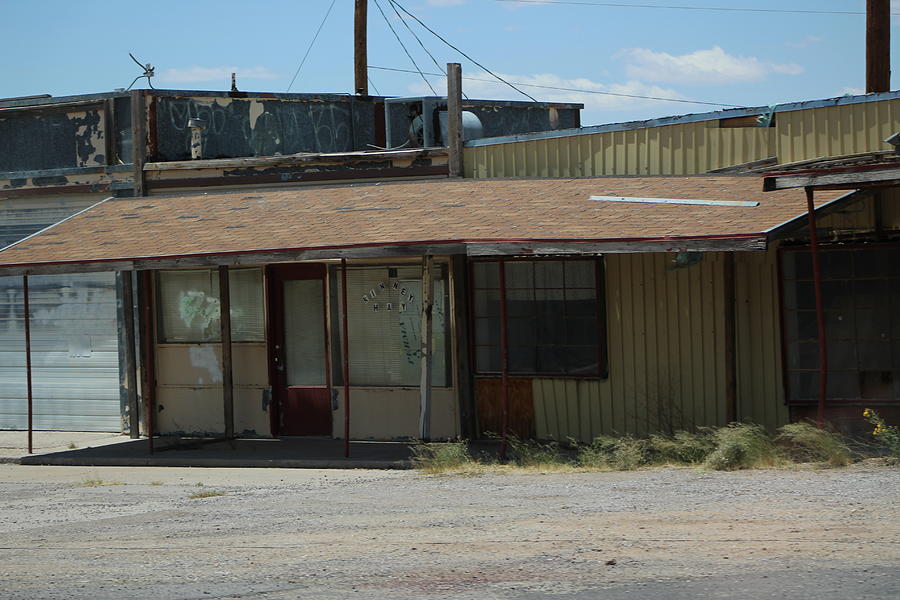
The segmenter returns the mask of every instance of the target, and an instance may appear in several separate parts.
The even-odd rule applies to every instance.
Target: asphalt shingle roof
[[[340,247],[453,242],[654,240],[752,237],[806,213],[804,190],[763,192],[761,178],[729,176],[649,177],[606,177],[577,179],[449,180],[199,193],[109,200],[50,229],[0,252],[0,266],[79,262]],[[591,195],[728,201],[756,201],[759,206],[722,206],[591,201]],[[839,196],[840,192],[820,192],[816,200],[818,205]]]

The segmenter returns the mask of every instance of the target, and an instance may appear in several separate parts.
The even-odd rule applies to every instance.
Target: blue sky
[[[519,83],[747,106],[756,106],[858,93],[865,87],[865,16],[857,15],[801,14],[499,2],[495,0],[399,0],[400,4],[476,60],[508,80]],[[152,3],[114,3],[95,0],[0,1],[4,23],[0,40],[0,97],[46,93],[61,95],[109,91],[128,86],[138,71],[127,52],[156,66],[156,88],[228,90],[231,71],[236,71],[240,90],[285,92],[332,0],[259,1],[158,0]],[[317,93],[351,93],[353,85],[353,0],[337,0],[291,91]],[[542,101],[584,102],[583,124],[596,124],[715,110],[716,106],[669,102],[521,86],[522,90]],[[623,4],[831,11],[865,11],[865,0],[618,0]],[[526,99],[508,87],[477,81],[491,77],[411,21],[407,21],[439,63],[462,62],[465,93],[474,98]],[[374,0],[369,0],[369,66],[412,69],[412,64],[385,23]],[[370,78],[381,95],[432,95],[419,75],[370,69]],[[423,71],[434,72],[438,69],[392,11],[388,0],[377,0]],[[435,90],[444,94],[445,82],[439,77],[428,77]],[[899,36],[894,16],[893,37]]]

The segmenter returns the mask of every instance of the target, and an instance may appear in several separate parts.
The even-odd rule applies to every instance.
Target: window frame
[[[210,267],[199,267],[183,269],[158,269],[153,271],[153,290],[155,325],[155,336],[157,345],[199,345],[204,344],[221,345],[221,339],[209,340],[185,340],[169,341],[165,339],[164,314],[162,296],[162,284],[161,280],[163,273],[178,272],[192,272],[205,271],[210,273],[213,278],[218,278],[217,266]],[[261,338],[252,340],[240,340],[233,337],[232,344],[266,344],[268,340],[267,324],[268,316],[265,267],[255,265],[243,265],[239,267],[229,267],[229,278],[234,271],[249,270],[257,270],[260,274],[260,292],[263,314],[263,325]],[[230,286],[230,290],[235,288]]]
[[[792,394],[791,387],[790,374],[797,372],[819,373],[819,368],[806,369],[790,367],[789,346],[791,342],[803,342],[803,338],[789,338],[786,318],[788,310],[797,313],[806,310],[815,314],[815,310],[792,308],[787,308],[787,285],[799,282],[813,282],[812,277],[786,279],[785,262],[788,255],[804,252],[811,254],[812,250],[811,244],[805,243],[788,246],[780,246],[777,251],[777,275],[778,311],[782,376],[782,388],[784,396],[784,404],[788,406],[806,406],[815,405],[818,401],[818,397],[807,399],[800,397],[799,393]],[[823,254],[838,251],[893,249],[900,249],[900,242],[867,242],[839,244],[819,244],[819,252]],[[876,398],[865,398],[860,388],[857,398],[836,397],[826,392],[826,402],[831,405],[850,406],[860,406],[864,404],[878,405],[893,404],[897,402],[897,396],[892,399]],[[823,277],[823,282],[834,281],[891,280],[892,276],[876,277],[855,277],[855,272],[853,277]],[[854,320],[854,343],[861,341],[857,325]],[[853,372],[853,369],[836,369],[829,367],[826,372]],[[837,340],[830,338],[826,329],[826,344],[830,345]],[[817,343],[818,337],[805,340],[809,343]],[[855,373],[862,373],[857,363]],[[833,309],[826,307],[826,321],[828,311]],[[888,296],[893,293],[888,287]]]
[[[594,263],[594,268],[597,332],[597,357],[598,371],[594,373],[564,373],[507,371],[507,376],[517,378],[574,379],[587,380],[604,380],[609,378],[608,349],[608,334],[605,271],[605,261],[602,255],[596,256],[546,256],[534,257],[522,256],[500,257],[484,257],[470,258],[468,262],[468,303],[470,308],[468,312],[469,364],[472,375],[476,378],[497,378],[503,376],[502,369],[497,371],[479,371],[477,364],[475,282],[475,265],[480,263],[551,262],[589,261]],[[506,317],[508,334],[509,318],[508,311],[503,311]],[[506,298],[507,287],[502,296]],[[575,289],[591,289],[589,288],[571,288]],[[561,290],[566,291],[565,285]]]

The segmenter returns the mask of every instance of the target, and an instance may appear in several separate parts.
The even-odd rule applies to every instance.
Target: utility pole
[[[354,39],[354,61],[355,83],[355,93],[358,95],[368,96],[367,57],[367,0],[355,0]]]
[[[890,91],[890,77],[891,73],[890,64],[890,0],[867,0],[866,41],[866,93],[873,93]]]

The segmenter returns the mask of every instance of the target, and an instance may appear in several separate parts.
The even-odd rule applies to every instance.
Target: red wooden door
[[[299,264],[295,265],[271,265],[267,271],[270,324],[269,349],[270,371],[275,403],[270,417],[273,435],[286,436],[332,436],[332,414],[326,317],[326,267],[319,264]]]

